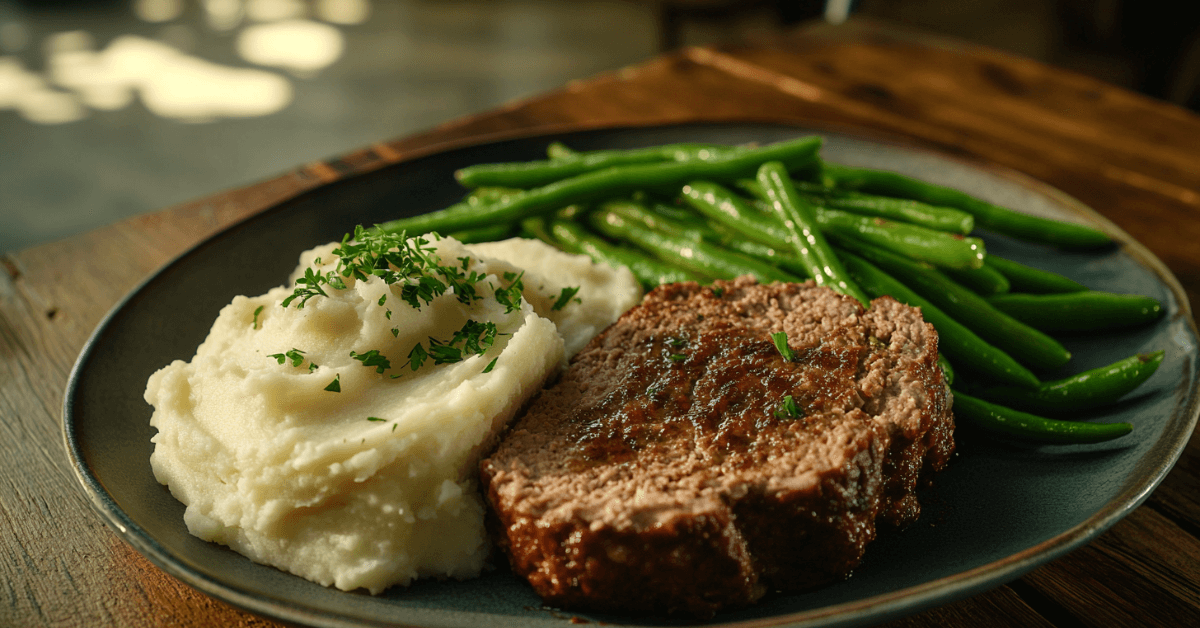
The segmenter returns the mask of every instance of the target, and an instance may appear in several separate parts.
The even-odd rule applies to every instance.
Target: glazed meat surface
[[[496,534],[513,567],[550,604],[570,608],[618,611],[666,611],[705,616],[725,607],[749,604],[768,591],[808,588],[847,577],[875,535],[877,519],[902,526],[918,518],[917,486],[946,463],[953,449],[951,399],[937,363],[937,336],[916,310],[884,297],[866,311],[854,300],[809,283],[760,285],[748,277],[707,287],[689,283],[660,286],[580,352],[557,383],[540,394],[481,467],[482,483],[493,511]],[[784,331],[793,358],[786,361],[769,334]]]

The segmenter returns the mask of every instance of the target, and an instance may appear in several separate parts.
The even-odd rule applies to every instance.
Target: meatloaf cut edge
[[[856,301],[810,283],[761,285],[746,276],[704,287],[692,282],[660,286],[586,346],[554,385],[541,392],[480,467],[498,545],[546,603],[565,608],[626,612],[665,612],[707,616],[723,608],[749,605],[768,591],[805,589],[848,577],[875,536],[877,519],[902,527],[920,516],[916,489],[946,464],[954,448],[950,395],[937,363],[937,335],[916,310],[884,296],[866,310]],[[786,361],[769,334],[784,331],[794,359]]]

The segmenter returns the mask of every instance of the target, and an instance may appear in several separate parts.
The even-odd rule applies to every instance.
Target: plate
[[[582,620],[622,625],[679,625],[679,621],[655,617],[565,613],[544,607],[529,587],[503,567],[470,581],[422,581],[375,596],[326,588],[249,560],[224,547],[191,537],[183,522],[184,507],[155,481],[148,462],[152,447],[151,409],[142,397],[149,374],[176,359],[190,359],[222,307],[238,294],[256,295],[284,282],[302,250],[339,238],[355,226],[447,207],[463,195],[451,172],[470,163],[539,159],[549,141],[557,138],[578,149],[617,148],[676,142],[772,142],[816,131],[827,139],[823,155],[832,161],[889,169],[966,190],[991,201],[1032,213],[1093,224],[1113,235],[1121,245],[1099,253],[1066,253],[987,234],[990,252],[1066,274],[1097,290],[1146,294],[1162,301],[1167,312],[1157,325],[1101,336],[1067,336],[1063,342],[1075,355],[1071,372],[1103,365],[1144,350],[1166,349],[1162,368],[1129,399],[1102,412],[1102,420],[1132,422],[1135,433],[1117,441],[1092,446],[1032,446],[1001,442],[960,429],[958,454],[925,497],[922,519],[904,531],[884,532],[868,549],[864,562],[848,580],[804,593],[771,595],[755,607],[716,615],[711,626],[841,626],[874,623],[978,593],[1012,579],[1091,540],[1141,503],[1168,472],[1184,447],[1197,419],[1197,335],[1183,290],[1161,262],[1109,222],[1061,192],[1018,174],[916,148],[848,134],[760,124],[723,124],[597,130],[503,141],[437,153],[316,189],[217,234],[161,269],[122,301],[97,328],[74,366],[64,402],[64,437],[76,473],[93,504],[123,538],[161,568],[199,590],[243,609],[289,622],[319,626],[555,626]]]

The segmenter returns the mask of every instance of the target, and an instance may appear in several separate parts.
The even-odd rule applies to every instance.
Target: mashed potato
[[[594,263],[587,256],[566,254],[540,241],[515,238],[506,241],[474,244],[468,248],[480,255],[505,261],[516,267],[528,269],[524,279],[526,287],[525,295],[538,313],[554,322],[564,340],[566,358],[574,355],[593,337],[613,322],[625,311],[637,303],[640,296],[640,290],[632,274],[615,273],[611,267]],[[578,287],[579,291],[576,296],[584,307],[564,307],[558,310],[551,309],[564,287]]]
[[[478,575],[489,552],[483,525],[483,505],[475,486],[475,464],[509,419],[559,366],[567,352],[573,352],[641,297],[631,273],[595,264],[536,242],[518,240],[466,247],[451,238],[429,243],[441,264],[478,274],[473,284],[480,299],[461,299],[453,289],[414,309],[401,298],[410,278],[390,284],[379,277],[345,280],[345,290],[325,285],[321,294],[280,307],[310,272],[333,272],[338,262],[333,243],[305,253],[289,287],[278,287],[259,297],[236,297],[221,313],[191,362],[177,361],[153,374],[144,397],[155,409],[150,423],[158,430],[151,462],[156,478],[187,506],[184,519],[192,535],[228,546],[252,559],[343,590],[365,588],[372,593],[425,576],[464,578]],[[483,355],[464,350],[463,359],[434,365],[435,346],[466,347],[451,340],[470,321],[495,324],[491,346],[484,331],[474,335]],[[520,278],[523,298],[511,308],[495,296]],[[418,343],[430,355],[418,369],[411,368],[410,353]],[[563,287],[579,287],[574,298],[561,299]]]

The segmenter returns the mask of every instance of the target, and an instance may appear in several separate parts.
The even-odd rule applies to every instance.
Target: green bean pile
[[[492,241],[515,235],[539,238],[563,250],[586,255],[601,263],[628,267],[645,287],[680,281],[707,281],[751,274],[763,282],[812,280],[870,306],[870,299],[886,295],[918,308],[939,333],[939,361],[955,393],[954,411],[959,420],[999,434],[1044,443],[1093,443],[1130,434],[1130,423],[1089,423],[1082,412],[1116,402],[1150,377],[1163,359],[1163,351],[1135,356],[1058,381],[1043,381],[1036,375],[1068,365],[1071,353],[1048,333],[1066,330],[1100,331],[1150,323],[1162,315],[1162,305],[1149,297],[1093,291],[1066,277],[987,254],[984,240],[970,235],[976,227],[1028,241],[1069,249],[1092,249],[1111,245],[1110,237],[1090,227],[1031,216],[982,201],[964,193],[893,173],[833,164],[819,158],[820,137],[803,137],[764,146],[677,144],[638,149],[577,152],[557,142],[549,145],[547,160],[477,165],[458,170],[456,179],[472,190],[461,203],[435,212],[381,224],[376,229],[414,234],[436,231],[466,242]]]

